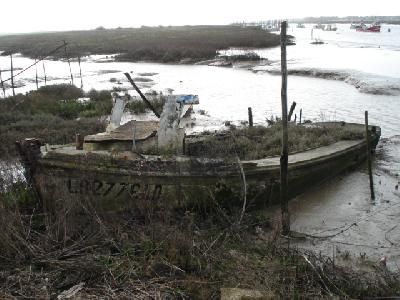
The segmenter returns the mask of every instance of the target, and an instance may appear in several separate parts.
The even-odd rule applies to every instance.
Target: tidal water
[[[397,120],[400,108],[398,104],[400,92],[400,26],[390,26],[391,32],[387,32],[387,26],[383,26],[382,33],[363,33],[350,30],[348,25],[339,25],[338,31],[332,33],[313,29],[313,35],[322,39],[327,44],[321,45],[311,45],[311,26],[301,30],[291,26],[288,33],[295,36],[297,45],[288,47],[289,70],[318,70],[323,73],[330,72],[329,80],[310,76],[288,76],[288,93],[289,101],[297,101],[297,112],[302,108],[304,118],[314,120],[340,120],[362,122],[364,117],[364,110],[369,110],[370,123],[376,123],[382,127],[383,136],[389,137],[398,133],[400,126]],[[111,56],[92,56],[84,59],[82,63],[82,80],[84,89],[109,89],[113,87],[131,88],[122,72],[132,72],[132,77],[141,77],[140,73],[153,72],[158,74],[147,77],[154,81],[140,83],[142,87],[157,90],[172,88],[177,93],[186,93],[199,94],[200,104],[197,108],[208,112],[209,118],[208,124],[218,128],[225,120],[238,121],[247,120],[247,107],[253,107],[255,122],[264,123],[267,117],[280,114],[280,77],[263,71],[263,67],[256,67],[257,72],[244,69],[203,66],[114,62]],[[47,84],[70,82],[69,65],[65,62],[45,60]],[[25,92],[36,88],[35,77],[37,72],[40,86],[44,84],[43,64],[39,64],[18,76],[15,83],[18,87],[15,92]],[[279,68],[279,58],[280,52],[279,48],[256,50],[262,56],[269,59],[272,65],[266,68]],[[30,65],[34,60],[19,56],[14,58],[14,68],[23,68]],[[80,87],[81,81],[77,61],[72,61],[71,66],[75,84]],[[0,69],[5,70],[10,68],[10,61],[8,57],[0,57]],[[333,79],[335,72],[345,76],[339,80]],[[10,72],[2,71],[3,80],[9,78]],[[394,95],[385,95],[384,90],[390,90]],[[117,82],[110,82],[110,78],[115,78]],[[7,94],[11,95],[11,89],[7,89]],[[356,88],[360,84],[364,89]]]
[[[288,47],[288,70],[299,75],[290,75],[288,79],[288,100],[297,102],[296,115],[302,109],[304,119],[323,121],[332,120],[342,120],[350,122],[364,122],[364,111],[369,110],[370,123],[381,126],[383,139],[379,144],[374,163],[374,174],[376,193],[376,201],[370,200],[368,178],[364,165],[353,172],[314,188],[291,202],[292,230],[323,237],[299,243],[299,247],[318,249],[328,255],[335,251],[336,255],[347,253],[355,260],[365,256],[373,261],[387,255],[388,265],[395,269],[400,261],[400,226],[398,222],[400,215],[400,195],[396,187],[399,183],[400,165],[400,26],[383,25],[381,33],[367,33],[350,30],[348,24],[342,24],[335,33],[316,30],[310,25],[303,29],[297,29],[293,24],[287,32],[296,38],[296,45]],[[144,90],[151,89],[158,91],[171,88],[177,93],[199,94],[200,104],[195,108],[196,130],[221,128],[227,119],[238,123],[247,120],[247,108],[252,107],[256,124],[266,124],[266,118],[280,115],[280,95],[281,77],[275,74],[279,68],[280,48],[253,50],[269,61],[268,66],[259,66],[250,69],[168,64],[114,62],[111,56],[89,56],[82,60],[82,81],[84,90],[120,87],[127,88],[131,94],[135,94],[122,72],[130,72],[132,76]],[[17,93],[36,89],[35,77],[37,72],[40,86],[44,85],[43,65],[41,63],[16,77]],[[66,62],[46,60],[47,84],[70,82],[69,66]],[[0,66],[3,80],[9,78],[9,57],[0,57]],[[25,68],[34,62],[28,58],[16,56],[14,60],[14,68]],[[75,85],[81,86],[78,63],[72,60],[71,65]],[[312,37],[324,41],[324,45],[311,45]],[[225,53],[241,53],[244,49],[231,49]],[[11,89],[6,90],[7,95],[11,95]],[[151,76],[143,73],[156,73]],[[202,109],[206,114],[199,114]]]

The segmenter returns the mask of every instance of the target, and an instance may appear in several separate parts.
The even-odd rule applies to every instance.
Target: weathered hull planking
[[[180,156],[162,159],[158,157],[134,158],[127,156],[123,153],[116,153],[105,151],[76,150],[73,146],[60,146],[49,150],[43,147],[38,151],[39,144],[33,140],[27,140],[20,144],[23,161],[32,180],[43,202],[44,209],[50,211],[57,208],[57,203],[68,201],[84,201],[101,210],[113,210],[128,209],[141,211],[150,205],[154,208],[163,209],[191,209],[197,207],[207,207],[214,201],[225,207],[241,205],[243,197],[243,182],[238,162],[219,159],[211,159]],[[366,159],[366,143],[363,139],[356,141],[342,141],[335,144],[289,155],[289,196],[294,197],[320,182],[333,177],[358,165]],[[247,189],[247,200],[249,208],[271,205],[279,200],[279,156],[257,160],[241,162],[246,179]],[[371,143],[374,149],[379,139],[380,128],[371,133]]]

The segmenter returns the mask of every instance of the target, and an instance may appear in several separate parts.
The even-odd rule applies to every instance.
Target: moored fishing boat
[[[381,30],[381,25],[378,23],[374,23],[369,26],[365,25],[366,24],[362,24],[354,29],[356,29],[356,31],[363,32],[380,32]]]

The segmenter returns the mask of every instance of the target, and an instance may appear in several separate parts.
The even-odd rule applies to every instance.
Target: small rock
[[[257,232],[255,233],[259,235],[263,233],[263,231],[261,227],[260,226],[256,226],[255,231]]]
[[[380,258],[379,263],[380,265],[385,266],[386,266],[387,260],[387,258],[388,257],[384,256]]]
[[[221,288],[221,300],[230,300],[251,299],[271,299],[275,298],[276,295],[271,291],[263,291],[252,289],[229,288],[228,288]]]

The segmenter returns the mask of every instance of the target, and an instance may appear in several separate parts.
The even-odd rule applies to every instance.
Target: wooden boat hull
[[[71,203],[86,204],[101,210],[130,210],[140,212],[156,209],[160,210],[177,209],[189,210],[195,208],[205,209],[216,203],[220,206],[228,208],[242,205],[244,183],[238,162],[219,159],[211,159],[180,156],[163,159],[158,158],[134,159],[127,156],[110,152],[77,150],[72,147],[60,147],[46,151],[42,146],[41,152],[37,150],[38,144],[32,146],[32,139],[21,146],[25,164],[43,202],[43,209],[50,211],[57,210],[60,204]],[[328,146],[290,155],[289,160],[289,196],[294,197],[320,182],[333,177],[361,163],[366,157],[366,141],[344,141]],[[247,186],[247,201],[249,209],[276,203],[279,199],[279,156],[258,160],[241,162]],[[380,130],[371,135],[373,150],[379,140]]]

